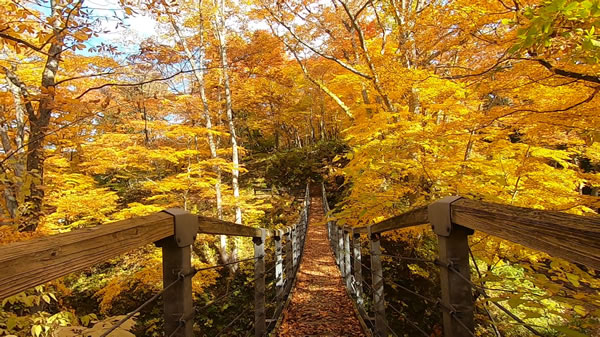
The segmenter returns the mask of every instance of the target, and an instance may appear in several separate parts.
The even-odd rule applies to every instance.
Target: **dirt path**
[[[363,331],[353,309],[353,305],[345,290],[340,273],[335,264],[333,254],[327,239],[327,232],[323,217],[322,202],[320,198],[311,198],[310,218],[303,259],[298,272],[296,285],[288,308],[284,313],[284,318],[277,335],[281,337],[318,336],[366,336]]]

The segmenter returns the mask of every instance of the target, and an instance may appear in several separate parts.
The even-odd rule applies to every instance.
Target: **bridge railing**
[[[489,299],[485,286],[471,281],[470,257],[473,258],[467,238],[476,231],[480,231],[560,258],[598,270],[600,269],[600,218],[583,216],[490,203],[458,197],[446,197],[430,204],[366,227],[344,227],[329,219],[327,223],[330,241],[336,260],[348,291],[355,300],[355,304],[363,322],[371,328],[373,334],[379,336],[398,335],[389,326],[385,310],[390,309],[423,336],[431,335],[406,317],[404,313],[386,301],[384,287],[385,283],[441,309],[444,337],[474,336],[474,290],[484,298]],[[401,260],[422,260],[403,256],[390,256],[382,253],[380,242],[381,234],[386,232],[430,223],[438,241],[438,258],[432,261],[421,261],[435,263],[439,268],[441,296],[437,298],[427,297],[385,276],[382,267],[382,258],[397,258]],[[540,332],[496,301],[488,301],[534,335],[543,336]],[[367,238],[370,258],[369,267],[364,263],[361,251],[361,234]],[[330,211],[325,188],[323,184],[323,208],[326,214]],[[371,275],[363,275],[364,268]],[[368,314],[373,311],[373,317]]]
[[[254,285],[254,336],[264,336],[275,326],[290,292],[301,259],[308,222],[310,203],[309,189],[307,184],[304,196],[302,211],[296,224],[281,230],[273,230],[251,227],[207,217],[194,215],[180,209],[175,209],[98,226],[6,245],[0,247],[0,300],[74,272],[77,272],[145,245],[153,243],[162,248],[163,289],[104,332],[101,337],[107,336],[136,314],[162,296],[164,313],[164,336],[194,337],[193,325],[195,313],[192,290],[192,279],[198,272],[250,261],[254,261],[254,277],[251,281]],[[221,235],[252,238],[254,247],[254,257],[197,269],[192,267],[192,245],[197,234]],[[266,318],[266,296],[265,281],[267,273],[274,273],[274,309],[273,317]],[[274,241],[274,266],[265,272],[265,242],[269,239]],[[222,335],[251,308],[246,308],[216,334]],[[232,292],[205,304],[200,310],[228,297]]]

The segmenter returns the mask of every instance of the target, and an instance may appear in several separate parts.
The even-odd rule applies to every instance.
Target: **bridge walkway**
[[[356,316],[351,300],[348,296],[340,273],[335,263],[334,256],[327,237],[327,232],[321,198],[317,197],[311,197],[310,216],[303,256],[297,276],[296,284],[289,304],[283,314],[283,320],[277,335],[281,337],[316,336],[366,336]]]

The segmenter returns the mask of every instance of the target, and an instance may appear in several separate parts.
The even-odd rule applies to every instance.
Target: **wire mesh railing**
[[[580,263],[593,268],[596,264],[597,255],[592,254],[594,243],[589,242],[589,235],[595,236],[600,225],[600,220],[560,213],[535,211],[535,219],[527,218],[534,210],[471,201],[455,197],[450,197],[367,227],[352,228],[339,226],[328,215],[327,230],[332,250],[349,294],[354,301],[363,322],[371,334],[376,336],[405,335],[460,337],[482,336],[483,331],[475,332],[475,312],[490,316],[492,336],[502,336],[489,309],[492,307],[507,315],[515,324],[533,335],[544,336],[539,327],[528,323],[512,310],[501,304],[500,293],[508,293],[507,301],[517,295],[543,299],[543,296],[486,284],[469,245],[469,236],[473,234],[473,228],[528,247],[552,253],[548,247],[540,247],[538,243],[526,241],[527,230],[540,231],[540,235],[548,235],[547,231],[539,230],[543,226],[553,226],[555,232],[571,228],[570,237],[576,237],[579,242],[587,241],[587,245],[570,253],[561,252],[564,246],[555,244],[556,239],[546,240],[549,246],[557,249],[558,255],[572,262]],[[433,233],[424,235],[433,239],[432,247],[437,246],[437,258],[431,258],[426,254],[404,254],[393,247],[382,248],[381,233],[424,224],[432,224]],[[406,275],[411,276],[410,268],[421,269],[428,279],[418,283]],[[324,213],[331,215],[324,184],[322,190]],[[530,224],[534,227],[515,227],[509,221],[519,224]],[[457,210],[464,211],[464,215],[453,209],[455,201]],[[504,230],[496,226],[495,222],[503,225]],[[481,328],[482,319],[478,317],[478,323]],[[586,233],[580,228],[590,228]],[[474,220],[481,217],[480,223]]]
[[[297,222],[293,226],[277,230],[256,228],[192,214],[180,209],[174,209],[85,229],[77,230],[44,238],[35,238],[25,242],[0,246],[0,300],[74,272],[78,272],[152,242],[162,249],[162,288],[97,336],[109,337],[138,315],[147,312],[161,299],[164,326],[163,337],[183,337],[221,335],[232,336],[231,329],[240,325],[245,333],[263,337],[273,329],[288,296],[302,256],[310,208],[310,191],[308,183],[302,201],[302,208]],[[253,256],[224,262],[210,266],[194,268],[192,264],[192,248],[197,234],[220,235],[251,238],[254,251]],[[229,290],[194,307],[193,278],[207,271],[216,270],[248,263],[253,265],[254,272],[251,279],[236,284],[245,290],[238,292]],[[208,334],[193,323],[201,321],[197,314],[242,293],[247,300],[252,293],[251,288],[255,299],[244,301],[232,309],[237,310],[232,319],[214,329]],[[229,275],[235,278],[245,273]],[[162,312],[153,308],[152,312]]]
[[[265,303],[262,304],[262,311],[267,304],[273,308],[270,317],[269,323],[261,333],[254,332],[255,336],[264,336],[274,327],[273,322],[281,311],[284,303],[281,299],[289,293],[289,289],[278,292],[277,287],[278,281],[285,278],[285,282],[279,282],[279,286],[292,283],[288,275],[295,275],[298,265],[292,261],[292,265],[282,266],[283,258],[279,259],[275,258],[269,268],[257,274],[251,279],[244,282],[241,288],[249,286],[257,287],[255,296],[265,298]],[[129,320],[178,284],[197,275],[201,272],[223,268],[244,263],[261,261],[264,263],[265,255],[252,257],[201,268],[192,268],[188,273],[178,272],[175,280],[166,285],[159,291],[100,335],[100,337],[107,337]],[[229,331],[246,316],[258,309],[255,300],[254,305],[247,305],[226,324],[213,335],[215,336],[227,335]],[[187,336],[183,330],[188,321],[193,321],[194,317],[193,313],[187,316],[182,314],[171,331],[166,331],[164,336]],[[193,311],[202,310],[232,297],[235,293],[232,290],[207,302]],[[299,259],[297,254],[301,254],[302,249],[296,246],[303,244],[304,238],[300,236],[292,245],[292,249],[288,251],[280,250],[279,255],[297,255],[292,258]],[[303,233],[307,218],[302,215],[298,224],[295,228],[289,230],[288,241],[292,241],[291,237],[304,235]],[[266,297],[265,284],[270,285],[273,296]],[[274,271],[278,268],[284,272],[287,268],[292,269],[292,273],[280,273],[276,275]],[[256,322],[255,320],[252,325],[246,327],[247,335],[251,334]],[[255,245],[261,245],[264,243],[255,241]],[[283,238],[276,236],[277,241]],[[301,213],[306,213],[306,207]],[[162,299],[167,302],[170,299]],[[276,295],[281,296],[279,300]]]
[[[185,268],[189,261],[170,263],[170,260],[186,260],[191,257],[189,253],[189,246],[183,247],[177,247],[162,245],[163,250],[165,274],[172,274],[176,275],[175,279],[166,285],[160,291],[106,331],[100,336],[105,337],[153,302],[178,286],[184,288],[185,297],[180,293],[173,293],[174,297],[163,298],[165,317],[165,336],[190,337],[194,335],[193,328],[194,314],[195,310],[190,300],[192,298],[191,287],[185,287],[184,282],[190,283],[191,279],[200,272],[222,268],[247,262],[254,262],[254,278],[245,282],[243,286],[254,285],[254,300],[251,305],[247,305],[214,335],[219,336],[229,333],[227,332],[252,311],[254,312],[253,328],[255,336],[265,336],[274,326],[273,322],[282,311],[284,303],[283,299],[288,295],[300,261],[304,244],[310,204],[309,189],[307,185],[303,207],[296,225],[285,230],[278,230],[271,233],[275,246],[271,251],[274,256],[272,260],[272,266],[265,268],[265,244],[267,237],[267,230],[260,229],[260,236],[253,236],[254,257],[246,258],[201,268]],[[204,309],[232,296],[233,292],[229,292],[205,304],[200,308]],[[267,301],[267,284],[274,296],[269,296]],[[269,317],[269,324],[267,324],[267,308],[271,309]],[[251,329],[247,327],[247,333],[251,333]],[[173,302],[181,304],[173,306]]]

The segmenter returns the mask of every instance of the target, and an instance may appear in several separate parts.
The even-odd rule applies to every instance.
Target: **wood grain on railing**
[[[600,269],[600,217],[582,216],[553,211],[539,210],[472,200],[463,198],[456,201],[451,205],[453,223],[475,230],[484,232],[549,254],[558,257],[596,269]]]
[[[376,224],[372,225],[371,232],[374,233],[382,233],[387,231],[410,227],[419,225],[428,224],[428,218],[427,207],[423,206],[402,214],[382,221]],[[368,227],[363,227],[359,229],[361,233],[368,233]]]
[[[70,273],[79,271],[145,245],[161,240],[174,234],[173,217],[166,213],[160,212],[151,215],[138,217],[88,228],[74,230],[68,233],[53,235],[5,245],[0,248],[0,298],[9,297],[29,288],[54,280]],[[198,216],[199,224],[198,233],[250,237],[261,237],[261,229],[201,216]],[[273,236],[273,231],[266,230],[267,237]]]
[[[199,227],[198,233],[203,234],[228,235],[232,236],[253,237],[261,237],[262,233],[260,228],[256,228],[242,225],[231,222],[198,215]],[[275,236],[273,230],[266,230],[266,236],[269,237]]]
[[[519,207],[462,198],[452,203],[451,208],[452,222],[465,227],[492,235],[575,263],[579,263],[595,269],[600,269],[600,216],[581,216],[560,212]],[[427,207],[421,207],[372,225],[372,233],[380,233],[428,223],[428,214]],[[355,233],[368,234],[368,226],[354,228]]]
[[[75,230],[69,233],[59,234],[0,246],[0,298],[4,298],[18,293],[29,288],[48,282],[73,272],[79,271],[139,247],[173,235],[174,230],[173,217],[167,213],[161,212],[146,216],[134,218],[89,228]]]

